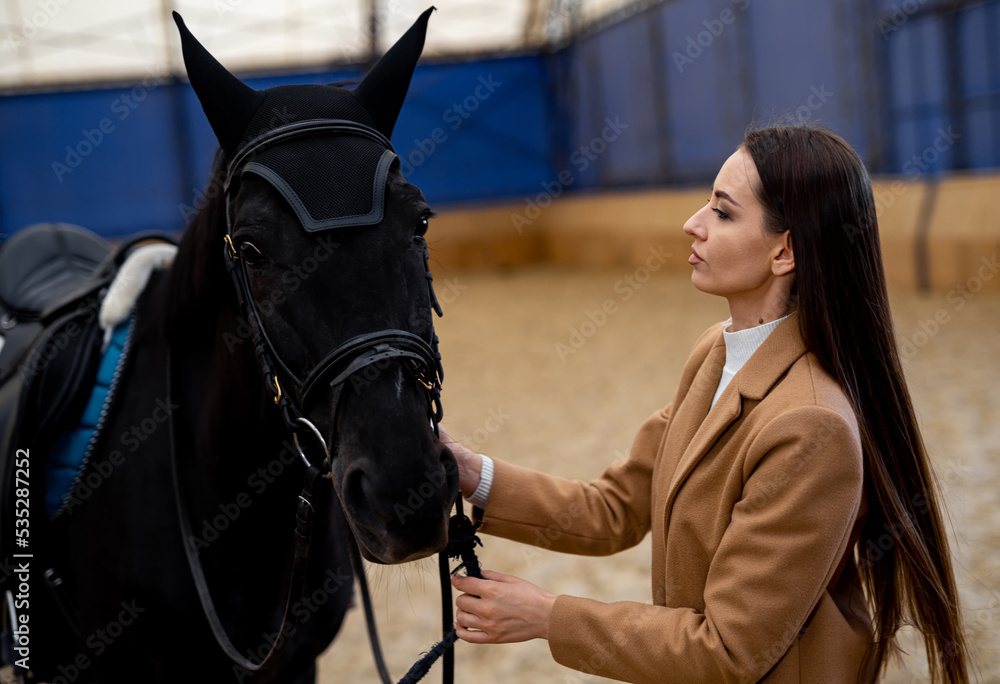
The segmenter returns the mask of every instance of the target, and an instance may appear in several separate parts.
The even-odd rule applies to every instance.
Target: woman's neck
[[[732,322],[728,328],[729,332],[735,332],[767,323],[783,317],[794,311],[795,307],[783,292],[781,296],[760,298],[749,301],[734,297],[729,299],[730,314]]]

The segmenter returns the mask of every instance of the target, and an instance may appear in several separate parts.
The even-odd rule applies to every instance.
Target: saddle
[[[36,412],[33,434],[20,434],[22,438],[29,439],[58,426],[60,417],[71,412],[75,400],[83,396],[94,375],[94,363],[101,350],[101,324],[99,314],[104,297],[127,256],[139,245],[151,242],[175,243],[171,237],[155,233],[142,233],[131,238],[116,249],[107,241],[84,228],[68,224],[44,223],[31,226],[19,232],[0,246],[0,435],[8,437],[13,423],[22,423],[28,416],[16,413],[32,407]],[[26,406],[18,398],[33,396],[33,407]],[[10,444],[5,438],[1,458],[5,457]]]
[[[115,249],[108,241],[81,227],[67,224],[47,223],[27,227],[0,245],[0,552],[4,561],[26,550],[38,557],[47,522],[44,507],[44,461],[48,451],[62,433],[74,427],[84,409],[97,373],[105,341],[100,316],[102,302],[127,255],[139,244],[151,241],[174,243],[173,238],[153,233],[139,234]],[[14,538],[16,506],[15,467],[24,468],[26,455],[31,474],[17,473],[30,481],[30,547],[20,548],[22,540]],[[9,640],[0,638],[0,650],[9,651]],[[13,662],[10,653],[2,652],[0,662]],[[8,601],[4,600],[3,612],[6,617]]]
[[[19,399],[24,389],[44,386],[48,406],[55,411],[66,405],[65,398],[73,394],[82,378],[80,372],[86,365],[90,339],[101,289],[113,275],[111,245],[101,238],[79,227],[65,224],[36,224],[14,235],[0,249],[0,421],[0,430],[6,436],[11,425],[16,422]],[[47,415],[44,422],[49,423],[54,416]],[[4,442],[4,461],[7,450]]]

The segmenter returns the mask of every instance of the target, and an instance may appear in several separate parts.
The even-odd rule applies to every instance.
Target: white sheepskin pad
[[[165,243],[153,243],[136,247],[125,260],[110,287],[101,307],[99,321],[102,328],[109,331],[125,321],[145,287],[153,270],[165,268],[171,265],[177,252],[177,246]]]

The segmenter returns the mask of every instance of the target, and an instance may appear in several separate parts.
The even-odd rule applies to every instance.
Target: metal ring
[[[328,466],[331,462],[329,451],[325,440],[315,425],[303,416],[299,416],[297,420],[305,425],[312,433],[316,438],[321,446],[325,457],[324,465]],[[300,456],[307,468],[313,466],[305,455],[298,438],[298,433],[296,430],[293,434],[293,440]]]

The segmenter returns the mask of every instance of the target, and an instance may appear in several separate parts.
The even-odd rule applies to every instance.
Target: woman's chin
[[[691,282],[696,289],[707,294],[716,294],[711,286],[711,284],[706,276],[706,274],[700,271],[699,267],[703,267],[704,262],[700,262],[694,266],[691,275]]]

